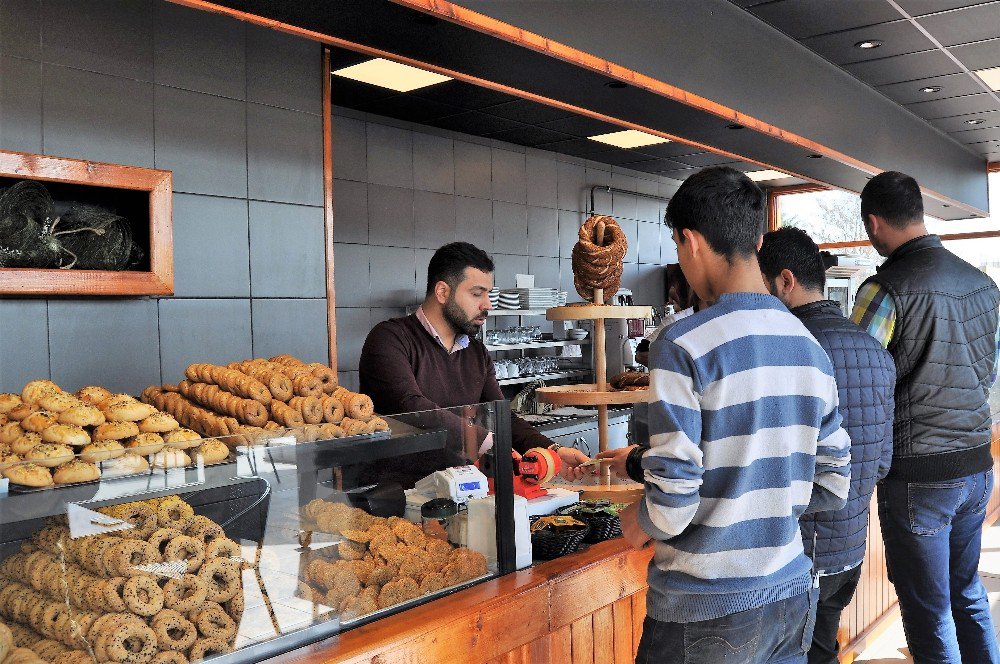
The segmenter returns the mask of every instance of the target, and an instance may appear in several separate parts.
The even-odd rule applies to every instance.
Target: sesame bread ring
[[[81,662],[87,662],[89,658],[89,654],[84,650],[78,649],[73,649],[60,654],[51,660],[51,664],[78,664]]]
[[[174,468],[185,467],[191,464],[191,458],[181,450],[165,448],[154,455],[152,464],[154,468]]]
[[[319,425],[324,439],[332,439],[341,438],[345,436],[343,429],[337,424],[322,424]]]
[[[111,515],[132,524],[135,528],[122,531],[118,531],[118,535],[125,538],[146,540],[158,527],[158,523],[156,513],[152,507],[144,502],[133,502],[115,506]]]
[[[192,507],[181,500],[176,499],[169,501],[163,501],[156,507],[155,514],[159,528],[172,528],[183,532],[187,527],[195,515]]]
[[[158,552],[147,542],[143,539],[127,539],[113,546],[109,551],[108,565],[110,570],[117,576],[128,577],[145,575],[150,573],[135,568],[158,562]],[[130,529],[134,531],[139,529]]]
[[[14,408],[24,403],[19,395],[11,393],[0,393],[0,414],[6,414]]]
[[[46,660],[43,660],[32,650],[26,647],[15,647],[10,653],[4,661],[4,664],[44,664]]]
[[[10,451],[19,456],[24,457],[35,447],[43,442],[40,434],[32,432],[26,432],[21,436],[9,445]]]
[[[0,426],[0,444],[6,444],[8,445],[20,438],[25,432],[18,422],[12,421]]]
[[[205,558],[204,544],[197,538],[181,535],[170,540],[166,546],[162,557],[164,562],[184,560],[187,564],[186,571],[193,574],[203,565]]]
[[[74,459],[57,467],[53,473],[53,481],[57,484],[67,484],[85,482],[97,480],[101,477],[101,472],[96,464],[86,462],[78,459]]]
[[[346,436],[352,436],[372,433],[366,423],[352,418],[345,418],[340,424],[340,425]]]
[[[332,424],[339,424],[345,416],[344,407],[340,400],[332,396],[326,396],[321,400],[321,404],[323,411],[323,418],[324,422]]]
[[[140,433],[137,425],[133,422],[116,422],[110,421],[95,428],[93,434],[93,441],[110,440],[121,440],[136,436]]]
[[[323,421],[324,417],[324,411],[322,403],[318,397],[294,397],[288,401],[288,405],[298,410],[306,424],[317,424]]]
[[[166,433],[163,438],[168,448],[181,449],[185,449],[199,445],[202,437],[199,433],[187,428],[181,428]]]
[[[227,537],[218,537],[209,542],[205,547],[205,553],[206,559],[210,559],[218,557],[229,558],[242,558],[242,550],[240,545]]]
[[[338,398],[344,406],[346,415],[354,419],[366,421],[374,415],[374,406],[371,398],[366,395],[348,391],[343,388],[338,388],[334,395]]]
[[[82,427],[87,426],[98,426],[103,424],[107,421],[104,415],[97,407],[83,404],[72,407],[60,413],[58,419],[60,423],[78,426]]]
[[[4,624],[0,622],[0,661],[1,663],[14,648],[14,644],[13,635],[10,629]]]
[[[242,590],[235,595],[228,601],[221,604],[232,619],[238,623],[241,621],[245,608],[245,597]]]
[[[163,439],[158,433],[140,433],[139,435],[128,440],[125,444],[126,449],[135,454],[144,455],[154,454],[163,449],[165,444]]]
[[[203,638],[197,640],[189,652],[189,661],[194,662],[203,660],[208,656],[226,654],[233,652],[233,647],[228,641],[218,638]]]
[[[62,392],[60,387],[51,381],[47,380],[35,380],[26,384],[21,394],[21,398],[23,402],[34,405],[39,399],[47,394]]]
[[[189,536],[200,540],[203,544],[207,545],[217,539],[226,537],[224,530],[220,526],[210,519],[201,515],[195,515],[186,525],[185,533]]]
[[[80,456],[85,462],[96,463],[116,458],[125,454],[125,449],[118,440],[100,440],[85,446],[81,451]]]
[[[129,623],[118,628],[109,638],[105,646],[105,651],[109,660],[123,664],[144,664],[150,661],[157,652],[157,643],[155,634],[151,628],[138,621]]]
[[[56,413],[60,413],[75,406],[82,405],[82,402],[72,395],[64,392],[54,392],[42,396],[38,401],[38,405],[45,410]]]
[[[157,412],[143,419],[139,424],[139,428],[140,432],[151,433],[164,433],[178,429],[179,425],[176,419],[167,413]]]
[[[219,604],[208,600],[200,610],[192,614],[192,621],[197,627],[198,632],[206,637],[223,639],[227,641],[235,637],[237,630],[237,625]]]
[[[194,644],[198,637],[198,632],[195,625],[178,612],[172,609],[163,609],[152,618],[150,624],[156,635],[158,646],[162,649],[169,651],[186,651]]]
[[[238,562],[225,558],[214,558],[203,564],[197,575],[206,583],[208,600],[221,603],[229,600],[242,589],[242,579],[241,566]]]
[[[60,424],[53,424],[42,431],[41,436],[42,440],[46,442],[78,447],[85,446],[91,442],[90,436],[83,428],[74,425]]]
[[[189,664],[189,661],[183,652],[166,650],[162,650],[150,660],[150,664]],[[158,642],[163,648],[164,647],[158,638]]]
[[[306,365],[310,370],[313,376],[317,378],[320,382],[323,390],[325,394],[332,394],[338,386],[337,381],[337,374],[330,367],[320,363],[311,363]]]
[[[112,397],[112,393],[103,387],[97,386],[86,386],[77,391],[75,394],[80,400],[89,405],[97,405]]]
[[[106,580],[101,584],[103,591],[105,603],[105,609],[110,612],[123,612],[127,608],[122,594],[127,578],[118,576]],[[97,623],[93,627],[97,628]]]
[[[280,401],[272,401],[271,407],[271,413],[273,420],[286,427],[294,428],[303,426],[305,423],[300,412],[287,404]]]
[[[123,598],[128,610],[137,615],[144,617],[151,617],[163,610],[164,600],[163,592],[152,577],[136,576],[127,580],[123,589]]]
[[[162,561],[167,544],[173,539],[183,535],[181,531],[171,528],[157,528],[147,540],[150,544],[156,548],[160,555]]]
[[[51,412],[42,410],[31,414],[20,421],[21,427],[27,431],[32,431],[40,433],[50,426],[57,424],[57,416]]]
[[[25,459],[40,466],[51,468],[72,460],[74,456],[73,450],[69,446],[47,443],[42,443],[34,447],[25,455]]]
[[[218,439],[205,439],[202,443],[195,451],[196,455],[200,454],[203,458],[203,463],[208,464],[212,464],[219,463],[228,459],[229,455],[229,448]]]
[[[390,427],[388,423],[383,419],[379,417],[374,417],[367,423],[372,432],[385,432],[390,431]]]
[[[134,400],[129,401],[121,400],[113,400],[109,403],[105,402],[106,405],[102,404],[102,409],[106,417],[109,422],[137,422],[151,416],[157,412],[154,406]]]
[[[169,578],[163,588],[166,607],[182,613],[186,613],[195,610],[207,600],[207,584],[198,576],[190,574],[185,574],[180,578]]]

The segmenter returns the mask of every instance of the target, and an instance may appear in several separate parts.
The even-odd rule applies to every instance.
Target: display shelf
[[[524,317],[531,316],[545,316],[547,309],[512,309],[492,308],[489,313],[489,317],[512,316]]]
[[[652,307],[648,306],[626,306],[585,304],[578,306],[566,306],[550,308],[546,312],[546,318],[551,321],[582,320],[625,319],[642,319],[651,317]]]
[[[595,384],[576,384],[556,386],[541,387],[536,390],[536,394],[539,401],[560,405],[600,406],[605,405],[622,405],[649,402],[649,390],[627,391],[616,391],[602,390]]]
[[[552,348],[568,346],[583,346],[592,344],[588,338],[581,340],[556,340],[510,344],[485,345],[488,351],[504,351],[523,350]]]
[[[527,383],[537,380],[554,380],[589,375],[593,372],[589,369],[581,369],[577,370],[570,370],[510,378],[497,380],[501,386]]]

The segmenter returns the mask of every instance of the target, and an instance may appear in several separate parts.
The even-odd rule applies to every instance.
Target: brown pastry
[[[78,426],[65,424],[53,424],[42,431],[41,436],[42,440],[49,443],[54,443],[71,446],[81,447],[90,443],[91,441],[90,435],[82,428]]]
[[[77,459],[59,465],[53,472],[53,481],[57,484],[64,484],[84,482],[96,480],[100,478],[101,474],[100,470],[96,464]]]
[[[604,301],[595,304],[609,303],[619,289],[623,267],[623,260],[627,252],[628,242],[624,232],[613,218],[605,215],[592,215],[579,230],[577,242],[572,251],[572,265],[574,276],[574,284],[579,295],[586,300],[593,301],[595,289],[603,289]]]
[[[41,435],[33,432],[27,432],[10,444],[9,448],[14,453],[22,457],[35,447],[43,442]]]
[[[6,468],[3,473],[12,483],[32,487],[43,487],[53,485],[52,475],[47,468],[31,463],[23,463]]]
[[[27,383],[21,394],[21,398],[25,403],[33,405],[42,397],[48,394],[62,392],[61,388],[53,382],[48,380],[37,380]]]
[[[82,427],[87,426],[98,426],[105,423],[106,419],[102,411],[94,406],[82,404],[70,408],[60,413],[58,419],[60,423],[73,425]]]
[[[126,441],[124,446],[130,452],[141,455],[154,454],[162,450],[165,444],[164,440],[159,434],[153,433],[140,433],[139,435]]]
[[[73,459],[74,453],[70,447],[63,445],[47,443],[43,443],[33,447],[24,457],[28,461],[38,465],[51,468],[67,462]]]
[[[21,427],[28,431],[41,432],[56,423],[57,419],[56,415],[48,411],[40,410],[28,416],[20,421]]]
[[[23,403],[20,396],[12,393],[0,393],[0,414],[7,414],[9,411]]]
[[[92,436],[95,441],[108,440],[121,440],[136,436],[140,433],[137,425],[133,422],[108,422],[95,428]]]
[[[80,453],[80,457],[87,462],[96,463],[121,456],[126,452],[124,447],[118,440],[105,439],[107,440],[98,440],[84,447]]]

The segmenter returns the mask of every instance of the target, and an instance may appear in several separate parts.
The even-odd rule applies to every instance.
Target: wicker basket
[[[590,530],[583,540],[588,543],[596,543],[622,536],[621,520],[617,515],[604,512],[584,511],[578,511],[582,503],[577,503],[560,509],[559,513],[571,516],[589,525]]]
[[[532,532],[531,537],[533,558],[541,560],[550,560],[576,551],[590,531],[590,526],[585,524],[583,528],[571,531],[556,532],[544,530]],[[534,522],[538,517],[533,517],[530,521]]]

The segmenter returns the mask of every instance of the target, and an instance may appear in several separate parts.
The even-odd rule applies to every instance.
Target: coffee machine
[[[637,367],[635,358],[636,348],[644,335],[647,321],[643,319],[609,319],[604,320],[605,330],[607,365],[607,372],[609,377]],[[628,289],[619,289],[612,300],[612,304],[622,306],[629,306],[634,305],[632,291]]]

